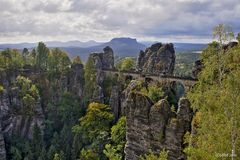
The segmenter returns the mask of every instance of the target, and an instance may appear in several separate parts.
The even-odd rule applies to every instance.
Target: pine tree
[[[33,129],[33,133],[32,146],[32,150],[34,159],[38,159],[38,157],[40,157],[43,146],[43,138],[42,133],[38,125],[36,124],[35,124]]]

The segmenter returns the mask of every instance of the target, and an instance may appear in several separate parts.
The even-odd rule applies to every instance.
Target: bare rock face
[[[2,132],[8,137],[10,137],[14,134],[19,135],[19,136],[31,139],[33,135],[33,130],[35,123],[40,128],[43,133],[43,126],[44,116],[42,108],[40,101],[40,99],[34,104],[33,105],[34,110],[33,111],[33,115],[26,114],[22,111],[24,107],[22,102],[19,97],[19,89],[17,88],[12,88],[9,90],[5,90],[1,97],[0,98],[0,117],[2,128]]]
[[[70,92],[74,94],[75,95],[77,95],[77,97],[83,97],[84,80],[84,68],[83,64],[72,64],[71,69],[71,71],[69,75],[68,74],[69,84],[69,88]]]
[[[192,71],[192,76],[193,78],[197,78],[199,73],[200,73],[203,67],[203,65],[201,61],[202,60],[199,60],[195,61]]]
[[[6,160],[6,156],[5,143],[2,130],[1,126],[1,122],[0,124],[0,160]]]
[[[108,46],[103,49],[104,52],[102,53],[93,53],[89,55],[93,58],[93,59],[96,69],[113,69],[114,67],[114,54],[112,49]]]
[[[147,73],[158,74],[172,74],[174,69],[175,61],[175,52],[173,44],[171,43],[167,44],[157,43],[151,46],[144,51],[140,51],[137,63],[137,70],[140,71]]]
[[[115,123],[119,118],[121,113],[121,98],[120,100],[121,94],[121,90],[120,86],[116,85],[117,86],[113,86],[111,92],[110,101],[109,99],[109,104],[111,107],[113,115],[114,113],[114,117],[115,119],[114,118]]]
[[[146,96],[138,92],[134,91],[132,92],[128,92],[127,98],[124,104],[126,117],[126,138],[127,142],[125,146],[125,160],[138,160],[140,156],[146,153],[150,150],[157,154],[164,149],[168,150],[168,159],[171,160],[181,159],[185,159],[183,152],[183,137],[186,132],[191,130],[190,129],[192,117],[192,111],[190,108],[190,102],[185,98],[180,99],[177,113],[172,112],[169,104],[167,100],[163,99],[159,101],[155,104]]]
[[[103,69],[113,69],[114,67],[114,54],[112,49],[108,46],[103,49],[104,52],[102,53],[94,53],[90,54],[90,58],[93,60],[96,71],[96,79],[95,90],[93,93],[92,97],[92,101],[99,102],[99,103],[103,103],[104,101],[104,97],[103,82],[105,78],[105,73],[104,75]]]

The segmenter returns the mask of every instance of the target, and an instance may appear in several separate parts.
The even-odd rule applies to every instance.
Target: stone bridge
[[[182,84],[184,87],[185,91],[189,91],[195,84],[197,81],[198,80],[190,77],[184,77],[168,75],[161,74],[157,75],[156,74],[146,73],[134,71],[121,71],[114,69],[103,69],[102,71],[108,75],[114,75],[120,76],[118,75],[123,76],[127,79],[131,79],[129,80],[136,79],[141,79],[145,81],[158,81],[161,83],[177,83],[175,82]]]

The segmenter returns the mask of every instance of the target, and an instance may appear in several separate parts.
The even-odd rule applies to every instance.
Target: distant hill
[[[206,45],[208,44],[200,43],[173,43],[174,45],[175,50],[177,53],[186,52],[190,52],[201,51],[208,46]],[[141,43],[147,46],[150,46],[151,44],[158,43],[158,41],[142,41]]]
[[[83,42],[77,40],[75,41],[69,41],[65,42],[57,41],[50,41],[44,42],[47,46],[51,48],[58,47],[89,47],[98,45],[102,44],[101,42],[97,42],[92,40],[91,41]],[[16,44],[0,44],[0,49],[13,48],[18,49],[29,48],[33,48],[37,46],[37,43],[18,43]]]
[[[57,41],[52,41],[44,42],[47,46],[51,48],[58,47],[64,50],[69,53],[70,57],[72,58],[78,55],[80,56],[83,61],[86,61],[90,53],[95,52],[102,52],[103,48],[107,46],[109,46],[114,50],[115,56],[122,57],[130,56],[132,57],[136,57],[140,51],[141,50],[145,50],[145,48],[157,42],[139,42],[135,39],[131,38],[114,38],[108,42],[103,43],[105,42],[87,41],[88,42],[74,41],[63,42]],[[207,47],[207,44],[184,43],[183,43],[174,43],[174,46],[177,53],[187,52],[191,52],[200,51]],[[24,48],[33,48],[37,46],[37,43],[19,43],[17,44],[0,44],[0,50],[2,50],[8,48],[15,48],[20,50]]]
[[[140,51],[146,48],[146,46],[140,43],[138,43],[136,39],[128,38],[115,38],[110,41],[99,45],[85,48],[77,47],[62,47],[62,49],[63,49],[71,55],[71,57],[73,57],[79,55],[80,55],[81,59],[83,59],[83,61],[86,61],[88,57],[89,53],[96,52],[102,52],[103,48],[107,46],[110,46],[113,50],[116,56],[122,57],[129,56],[137,56]]]

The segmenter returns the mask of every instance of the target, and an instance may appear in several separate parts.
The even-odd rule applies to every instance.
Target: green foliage
[[[124,117],[121,117],[118,121],[116,125],[112,126],[111,131],[111,139],[114,143],[119,144],[123,143],[121,142],[125,143],[126,131],[126,117],[122,116]]]
[[[32,147],[33,155],[34,159],[36,159],[41,156],[41,152],[43,147],[43,136],[39,127],[37,124],[35,124],[33,130],[33,136],[32,145],[31,143]]]
[[[200,56],[200,54],[198,53],[185,52],[183,53],[176,53],[175,66],[174,71],[174,75],[179,76],[187,77],[191,77],[192,75],[192,69],[194,65],[195,61],[199,60]]]
[[[50,50],[50,54],[49,52],[47,61],[48,67],[48,73],[50,77],[50,78],[54,78],[54,77],[58,76],[63,73],[70,67],[71,63],[71,61],[68,56],[66,52],[63,51],[58,48],[53,48],[55,49]]]
[[[76,56],[73,60],[73,64],[83,64],[81,58],[78,56]]]
[[[82,114],[82,110],[80,106],[78,101],[76,101],[76,100],[72,94],[68,92],[64,92],[61,100],[59,106],[59,114],[61,118],[62,122],[64,122],[69,125],[70,124],[72,125],[76,123],[79,118]]]
[[[80,160],[100,160],[98,154],[93,151],[94,150],[89,149],[85,150],[86,149],[82,149],[80,157]]]
[[[189,160],[214,159],[219,159],[221,154],[227,154],[229,159],[230,158],[236,159],[230,155],[235,154],[240,152],[240,143],[239,139],[240,127],[240,120],[239,116],[240,112],[238,105],[240,102],[240,83],[238,79],[240,78],[240,46],[238,45],[232,48],[222,49],[220,44],[214,42],[208,46],[208,48],[203,52],[202,59],[204,67],[199,76],[199,80],[193,90],[188,95],[193,107],[197,112],[193,120],[193,124],[196,134],[191,136],[188,142],[190,146],[184,150],[186,151]],[[222,43],[226,40],[225,36],[229,34],[220,28],[218,38],[221,39],[221,34],[223,37],[220,43]]]
[[[23,64],[24,66],[24,61],[22,55],[20,54],[18,50],[14,49],[7,49],[5,50],[0,52],[0,68],[5,69],[15,70],[18,69],[22,68]]]
[[[91,142],[93,142],[101,132],[108,131],[110,130],[110,125],[113,120],[113,115],[109,106],[104,104],[96,103],[95,104],[94,102],[89,104],[86,115],[84,117],[80,118],[80,125],[77,125],[73,127],[74,132],[79,133],[81,133],[83,137],[84,137]]]
[[[43,42],[39,42],[36,50],[36,64],[37,68],[41,69],[42,70],[46,70],[47,68],[47,64],[49,52],[49,50]]]
[[[163,96],[164,92],[163,94],[163,91],[161,87],[153,86],[149,86],[148,88],[149,92],[148,90],[148,95],[154,103],[158,102]]]
[[[148,86],[147,86],[140,82],[139,87],[137,87],[137,90],[140,86],[140,92],[145,95],[149,97],[154,103],[158,102],[159,100],[163,98],[164,93],[161,86],[158,84],[148,84]]]
[[[20,76],[18,76],[16,80],[16,86],[19,87],[20,91],[20,98],[22,99],[23,105],[23,112],[26,114],[30,115],[34,115],[35,108],[34,107],[40,96],[39,97],[39,92],[37,88],[34,84],[33,85],[30,79]]]
[[[239,44],[240,42],[240,34],[239,32],[236,38],[238,41]]]
[[[111,144],[106,144],[103,152],[106,156],[108,158],[112,160],[122,160],[124,156],[124,148],[126,141],[125,139],[126,135],[126,117],[121,117],[118,121],[116,125],[112,126],[111,131],[111,135],[110,140],[111,138]]]
[[[109,106],[103,104],[95,103],[90,103],[88,107],[86,115],[84,117],[80,118],[80,124],[73,127],[73,130],[75,134],[81,135],[81,139],[84,145],[90,147],[88,148],[90,149],[86,150],[83,149],[83,153],[81,152],[80,160],[82,156],[83,157],[89,156],[90,153],[94,155],[97,154],[99,158],[103,158],[104,154],[103,156],[102,152],[105,145],[108,141],[108,135],[110,131],[110,126],[114,118],[114,117]],[[76,154],[76,150],[75,148],[75,152]]]
[[[149,152],[151,153],[145,154],[145,155],[140,157],[140,160],[167,160],[168,156],[168,150],[167,152],[164,148],[160,153],[159,155],[155,154],[151,151]]]
[[[0,94],[2,94],[4,90],[4,87],[0,85]]]
[[[53,160],[62,160],[59,154],[56,153],[54,156]]]
[[[86,62],[85,69],[84,77],[85,79],[85,85],[84,89],[85,93],[85,98],[87,101],[91,99],[92,98],[92,94],[95,88],[96,84],[96,69],[94,65],[94,61],[93,61],[92,57],[89,57],[88,61]]]
[[[135,60],[133,58],[129,57],[126,57],[122,59],[116,64],[116,68],[121,71],[125,71],[134,69],[135,67]]]
[[[17,148],[13,146],[12,146],[10,150],[12,151],[10,151],[12,155],[12,159],[15,160],[22,160],[22,158],[21,151]]]
[[[122,160],[123,156],[120,152],[119,154],[119,152],[123,151],[123,146],[121,145],[114,146],[110,144],[106,144],[105,146],[105,150],[103,152],[106,156],[108,158],[111,160]]]

